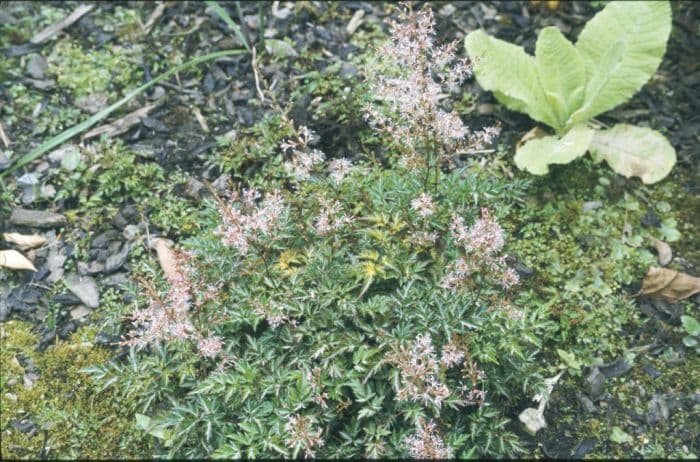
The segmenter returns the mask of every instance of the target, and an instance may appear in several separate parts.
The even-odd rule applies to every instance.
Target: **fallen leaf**
[[[642,288],[635,296],[645,295],[660,298],[672,303],[674,303],[692,296],[700,291],[700,278],[691,276],[677,271],[663,268],[650,267],[642,282]]]
[[[670,246],[665,242],[652,237],[652,240],[654,244],[658,254],[657,258],[660,265],[665,267],[672,259],[672,251]]]
[[[520,148],[529,141],[547,136],[548,135],[546,131],[539,127],[535,127],[526,133],[516,144],[516,149]]]
[[[17,245],[21,250],[25,250],[34,248],[39,247],[47,243],[47,239],[42,236],[38,235],[24,235],[17,233],[3,233],[3,239],[7,242],[13,243]]]
[[[0,266],[12,269],[22,269],[26,270],[37,271],[32,262],[22,255],[22,254],[15,250],[4,250],[0,252]]]
[[[175,256],[173,251],[171,248],[172,242],[168,240],[160,238],[156,238],[153,242],[152,246],[156,251],[160,265],[167,279],[171,282],[176,279],[178,274],[176,269]]]

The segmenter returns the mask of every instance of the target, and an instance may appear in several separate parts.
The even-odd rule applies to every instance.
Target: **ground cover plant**
[[[53,4],[7,2],[0,6],[0,176],[0,342],[1,453],[3,458],[275,458],[692,457],[698,453],[698,247],[696,106],[693,19],[700,13],[693,3],[547,2],[443,3],[238,2]],[[519,169],[522,149],[516,142],[533,126],[483,80],[488,55],[473,56],[468,36],[499,37],[541,57],[588,35],[622,8],[659,9],[643,26],[654,47],[632,94],[605,99],[624,104],[596,115],[595,126],[635,126],[662,131],[677,154],[676,167],[661,181],[623,177],[585,156],[557,166],[547,145],[537,145],[549,175],[535,176]],[[554,98],[539,109],[560,108],[556,135],[567,137],[566,110]],[[568,52],[551,76],[578,69]],[[639,45],[619,28],[617,49]],[[585,69],[564,83],[596,81]],[[64,27],[46,40],[45,26]]]

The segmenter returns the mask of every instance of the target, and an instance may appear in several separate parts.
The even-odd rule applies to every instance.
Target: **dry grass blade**
[[[30,42],[37,45],[43,43],[62,30],[70,26],[77,21],[83,16],[94,9],[95,5],[81,5],[75,9],[72,13],[63,19],[47,27],[31,38]]]
[[[134,125],[137,124],[151,112],[159,104],[151,104],[138,109],[111,123],[103,125],[91,130],[83,136],[83,140],[102,135],[106,135],[109,139],[125,132]]]

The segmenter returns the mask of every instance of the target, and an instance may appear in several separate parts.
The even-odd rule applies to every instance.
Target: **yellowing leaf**
[[[661,62],[672,27],[671,9],[669,1],[613,1],[608,4],[588,22],[580,34],[575,46],[582,58],[589,83],[596,81],[598,85],[588,85],[586,89],[586,107],[585,116],[578,118],[573,122],[584,122],[623,103],[632,97],[654,73]]]
[[[5,241],[16,244],[21,250],[26,250],[34,248],[39,247],[47,243],[47,239],[42,236],[38,235],[24,235],[17,233],[3,233],[3,237]]]
[[[19,269],[26,270],[37,271],[32,262],[22,255],[22,254],[15,250],[2,250],[0,253],[0,266],[5,267],[11,269]]]
[[[553,164],[565,164],[585,154],[593,136],[593,130],[583,125],[574,126],[564,137],[549,136],[533,139],[520,146],[516,151],[514,160],[518,169],[524,169],[533,174],[542,175],[548,173],[548,165]]]
[[[583,104],[586,79],[585,69],[580,55],[572,43],[568,41],[556,27],[551,26],[543,29],[540,33],[536,44],[535,57],[537,72],[542,87],[548,102],[553,109],[559,123],[557,129],[562,130],[565,126],[570,116]]]
[[[674,303],[692,296],[700,291],[700,278],[691,276],[677,271],[663,268],[650,267],[642,283],[642,287],[637,296],[644,295],[663,299],[671,303]]]
[[[638,176],[647,185],[661,180],[670,172],[676,161],[676,154],[674,149],[666,138],[658,132],[652,129],[624,124],[619,124],[608,130],[596,131],[590,144],[591,154],[596,161],[604,159],[613,170],[626,177]]]

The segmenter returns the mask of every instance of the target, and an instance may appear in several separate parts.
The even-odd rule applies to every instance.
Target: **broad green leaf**
[[[622,60],[625,49],[625,45],[623,41],[617,41],[606,51],[605,55],[601,58],[600,63],[588,80],[585,90],[585,104],[573,114],[567,122],[568,126],[586,122],[592,118],[591,114],[595,111],[595,106],[599,101],[598,97],[607,86],[608,83],[619,67]]]
[[[564,129],[570,116],[583,105],[586,76],[584,65],[579,53],[570,41],[568,41],[556,27],[546,27],[541,31],[536,44],[535,59],[538,76],[547,100],[552,107],[556,116],[558,124],[555,128],[559,131]]]
[[[611,441],[619,444],[628,443],[634,440],[633,438],[619,427],[618,426],[614,426],[611,433],[610,438]]]
[[[595,78],[606,83],[596,91],[595,85],[587,87],[586,100],[587,109],[585,115],[581,114],[572,123],[583,122],[615,107],[631,98],[654,73],[661,62],[671,30],[671,9],[668,1],[612,1],[588,22],[579,36],[576,46],[583,60],[589,83]],[[622,41],[624,50],[619,61],[611,58],[617,53],[609,49],[621,46],[617,43]]]
[[[693,336],[700,336],[700,323],[694,318],[690,316],[684,315],[681,318],[681,322],[687,333]]]
[[[538,76],[534,58],[528,54],[520,47],[492,37],[481,30],[477,30],[470,33],[465,40],[465,46],[469,55],[473,58],[474,63],[473,67],[474,73],[480,85],[486,90],[493,91],[496,98],[503,104],[512,110],[525,112],[534,119],[553,127],[557,127],[557,120],[548,104]]]
[[[624,124],[619,124],[608,130],[600,130],[595,132],[590,147],[591,154],[596,161],[605,160],[614,171],[626,177],[638,176],[646,184],[654,183],[662,179],[669,173],[676,161],[676,154],[674,149],[666,138],[658,132],[652,129]]]
[[[514,159],[517,167],[533,174],[542,175],[548,173],[548,165],[553,164],[566,164],[585,154],[591,142],[594,131],[584,125],[579,125],[574,127],[562,137],[548,136],[531,140],[517,149]]]
[[[294,48],[288,43],[282,40],[272,39],[267,39],[265,43],[265,50],[272,55],[279,58],[294,57],[298,57],[298,54]]]

